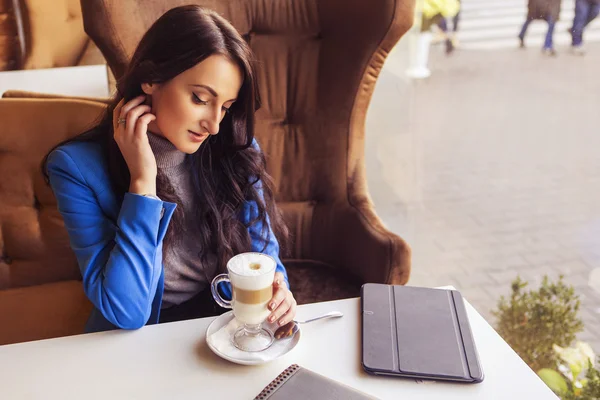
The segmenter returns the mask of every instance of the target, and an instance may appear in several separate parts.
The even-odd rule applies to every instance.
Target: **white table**
[[[0,95],[8,90],[21,90],[42,93],[56,94],[72,96],[101,97],[109,97],[109,88],[107,70],[106,65],[92,65],[90,66],[80,66],[56,68],[44,69],[26,70],[6,71],[0,72]]]
[[[221,399],[226,400],[251,399],[282,371],[291,364],[295,363],[383,399],[533,399],[540,400],[557,398],[478,313],[467,303],[467,310],[485,374],[485,381],[480,384],[459,384],[436,382],[420,383],[410,379],[370,376],[361,369],[359,298],[311,304],[299,307],[298,318],[302,319],[333,310],[340,310],[346,315],[341,319],[321,321],[303,326],[302,338],[295,350],[278,360],[262,366],[242,366],[225,361],[212,353],[205,341],[205,331],[213,318],[200,319],[145,327],[137,331],[114,331],[4,346],[0,346],[0,397],[4,399],[144,399]]]

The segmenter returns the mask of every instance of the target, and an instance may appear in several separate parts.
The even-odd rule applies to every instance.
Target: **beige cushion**
[[[59,99],[25,99],[8,98],[0,100],[0,114],[2,118],[2,133],[0,137],[0,238],[0,268],[6,272],[0,275],[0,288],[26,286],[72,279],[80,279],[80,273],[60,214],[57,209],[56,201],[51,189],[44,181],[40,167],[43,157],[57,144],[91,127],[105,109],[105,104],[90,101]]]
[[[24,0],[25,8],[25,17],[28,22],[28,49],[24,69],[52,68],[76,65],[83,53],[89,40],[84,31],[80,4],[80,0]]]
[[[0,291],[0,345],[65,336],[83,333],[84,327],[92,308],[91,304],[84,294],[81,281],[66,281],[62,282]]]

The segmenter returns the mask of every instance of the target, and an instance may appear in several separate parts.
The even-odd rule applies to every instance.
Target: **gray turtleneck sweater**
[[[177,207],[183,207],[185,217],[183,231],[174,233],[178,236],[176,245],[165,250],[165,258],[164,267],[165,275],[162,308],[167,308],[186,301],[208,287],[209,281],[216,273],[216,257],[210,255],[208,265],[201,264],[199,254],[201,247],[197,240],[199,234],[193,200],[193,193],[192,178],[188,167],[189,159],[186,154],[176,149],[173,144],[163,137],[149,132],[148,138],[156,159],[158,169],[165,174],[174,189],[181,202]]]

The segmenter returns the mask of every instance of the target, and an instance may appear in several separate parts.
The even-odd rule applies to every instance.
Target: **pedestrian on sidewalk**
[[[575,54],[583,55],[585,52],[583,46],[583,33],[588,24],[594,20],[598,15],[600,11],[600,0],[576,0],[574,18],[572,27],[570,31],[572,36],[572,49]]]
[[[452,28],[450,28],[450,23],[449,18],[444,18],[442,14],[439,14],[435,17],[439,20],[436,24],[440,31],[442,35],[442,40],[444,40],[446,44],[446,48],[447,54],[451,54],[453,50],[457,48],[459,44],[457,34],[459,24],[460,16],[460,0],[458,0],[453,7],[459,6],[458,11],[455,16],[451,18],[451,24]]]
[[[461,4],[461,0],[458,0],[459,9],[455,16],[452,19],[452,26],[453,26],[451,38],[454,47],[457,47],[458,45],[457,33],[460,19]]]
[[[425,0],[422,4],[422,9],[417,8],[415,11],[417,16],[421,16],[420,32],[411,44],[412,49],[410,65],[406,72],[408,76],[414,79],[423,79],[430,76],[431,72],[428,66],[430,44],[433,36],[431,30],[432,26],[440,24],[442,20],[456,16],[458,12],[460,5],[458,0]],[[446,44],[446,53],[449,54],[454,50],[454,46],[447,32],[447,25],[443,23],[441,29],[444,35],[444,39]]]
[[[525,48],[525,36],[530,23],[536,20],[543,20],[547,22],[548,28],[542,51],[547,55],[555,56],[556,52],[553,45],[553,34],[556,23],[559,19],[561,4],[561,0],[528,0],[528,13],[526,19],[518,36],[521,48]]]
[[[426,32],[430,30],[431,26],[437,25],[442,32],[446,48],[446,54],[451,54],[454,50],[455,46],[453,41],[454,33],[456,32],[458,21],[457,17],[460,9],[460,4],[459,0],[425,0],[423,4],[421,31]],[[453,27],[454,29],[452,33],[449,32],[447,20],[449,18],[453,18]]]
[[[460,12],[461,2],[462,1],[458,0],[459,5],[459,9],[455,16],[452,18],[453,26],[453,31],[455,34],[458,30],[459,23],[460,19]]]

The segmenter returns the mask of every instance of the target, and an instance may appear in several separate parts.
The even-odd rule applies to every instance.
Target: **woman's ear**
[[[152,95],[157,86],[156,84],[148,83],[142,83],[141,87],[143,92],[148,95]]]

